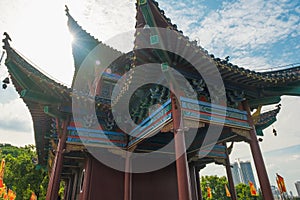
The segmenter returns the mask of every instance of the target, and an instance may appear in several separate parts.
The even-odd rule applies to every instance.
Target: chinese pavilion
[[[249,143],[257,172],[264,200],[273,200],[270,184],[256,135],[263,135],[263,130],[274,122],[280,109],[280,105],[274,110],[264,113],[260,113],[262,106],[279,103],[282,95],[300,96],[300,66],[277,71],[257,72],[238,67],[225,59],[216,58],[189,38],[183,35],[153,0],[138,0],[136,4],[136,27],[134,49],[127,53],[121,52],[99,41],[83,29],[74,19],[66,8],[69,29],[75,39],[72,48],[75,66],[73,83],[71,89],[49,78],[18,53],[10,44],[10,37],[5,32],[4,46],[7,56],[5,62],[9,72],[11,81],[32,115],[39,164],[48,168],[50,177],[47,195],[47,200],[57,200],[60,180],[66,182],[65,199],[145,200],[149,199],[166,200],[164,199],[194,200],[202,198],[199,180],[199,171],[209,163],[221,164],[226,167],[232,199],[237,200],[230,168],[229,157],[233,143],[243,141]],[[145,154],[153,152],[158,155],[150,162],[157,163],[169,160],[168,164],[155,170],[139,171],[133,154]],[[128,102],[129,119],[121,114],[115,119],[113,107],[125,103],[122,99],[131,88],[135,88]],[[138,87],[134,86],[134,79],[147,80],[148,76],[155,81]],[[221,76],[222,84],[211,82],[206,77],[214,77],[216,72]],[[99,154],[101,158],[115,161],[119,167],[112,167],[98,159]],[[150,66],[155,63],[159,63],[161,74],[153,73],[156,68]],[[128,120],[135,123],[124,128],[119,127],[120,122],[126,124]],[[179,50],[181,54],[169,51],[165,47]],[[163,76],[168,77],[172,83],[163,80]],[[169,144],[173,144],[171,148],[163,148]],[[191,142],[188,135],[193,135]],[[251,115],[253,108],[257,111]],[[148,66],[139,70],[142,65]],[[171,73],[172,69],[179,73]],[[101,77],[96,76],[101,72]],[[225,145],[230,142],[230,146]]]

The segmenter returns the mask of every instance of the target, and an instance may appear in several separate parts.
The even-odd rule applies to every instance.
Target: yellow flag
[[[0,189],[4,187],[3,179],[0,178]]]
[[[212,199],[212,192],[210,187],[208,185],[207,190],[207,195],[208,199]]]
[[[8,197],[6,187],[4,185],[3,198],[4,200],[8,200]]]
[[[4,182],[3,181],[4,175],[5,161],[3,158],[0,165],[0,188],[3,188],[4,186]]]
[[[249,182],[251,196],[258,196],[258,195],[255,188],[253,183],[250,181]]]
[[[9,190],[7,195],[9,200],[15,200],[16,196],[15,192],[10,189]]]
[[[285,192],[287,192],[284,180],[284,178],[278,174],[275,175],[277,175],[276,180],[276,181],[278,185],[279,190],[281,194]]]
[[[31,196],[30,199],[31,200],[37,200],[37,197],[33,191]]]
[[[226,184],[225,183],[225,187],[226,195],[227,197],[231,197],[231,195],[229,190]]]
[[[5,184],[4,186],[0,188],[0,197],[2,197],[5,192],[6,189]]]

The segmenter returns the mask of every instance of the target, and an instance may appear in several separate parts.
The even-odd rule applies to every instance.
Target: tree
[[[225,200],[229,200],[230,198],[226,196],[225,185],[225,184],[228,185],[228,182],[225,176],[221,177],[215,176],[202,176],[201,179],[201,187],[203,199],[207,199],[207,187],[208,185],[211,189],[212,193],[212,199]]]
[[[261,193],[259,191],[258,194],[260,195],[256,196],[251,196],[250,190],[250,186],[246,184],[242,183],[239,184],[235,186],[236,190],[237,196],[238,199],[249,200],[257,200],[262,199]]]
[[[0,145],[0,158],[4,158],[6,162],[5,169],[4,178],[4,182],[6,186],[16,192],[17,196],[16,200],[29,199],[31,195],[32,191],[34,191],[38,197],[38,199],[45,199],[46,190],[47,190],[48,179],[48,175],[46,170],[40,167],[36,164],[37,156],[35,148],[33,145],[30,145],[20,148],[9,145]]]
[[[208,199],[207,196],[207,187],[208,185],[211,189],[212,193],[212,199],[225,200],[230,200],[231,198],[226,196],[225,183],[228,187],[228,182],[225,176],[220,177],[216,176],[202,176],[201,179],[201,188],[203,199]],[[235,186],[235,187],[237,195],[237,198],[243,200],[258,200],[262,199],[261,194],[260,192],[258,197],[251,196],[250,189],[249,185],[242,183],[239,184]]]

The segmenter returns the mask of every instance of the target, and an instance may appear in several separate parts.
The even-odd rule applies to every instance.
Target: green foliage
[[[235,186],[236,190],[237,196],[238,199],[249,200],[262,200],[262,196],[260,192],[258,191],[257,190],[258,196],[251,196],[250,190],[250,186],[246,184],[242,183],[241,183]]]
[[[9,145],[0,145],[0,159],[4,158],[6,163],[5,167],[4,178],[4,182],[6,186],[16,192],[17,196],[16,200],[29,199],[33,190],[35,192],[39,200],[45,199],[46,189],[47,191],[48,177],[47,172],[42,168],[37,167],[36,163],[37,157],[34,145],[25,146],[20,148]]]
[[[221,177],[215,176],[202,176],[201,179],[201,188],[203,199],[208,200],[207,195],[207,187],[208,185],[211,189],[212,193],[212,199],[223,200],[230,200],[231,198],[226,196],[225,185],[224,187],[225,183],[228,187],[228,182],[225,176]],[[258,200],[262,199],[260,192],[258,197],[255,197],[251,196],[250,189],[249,185],[241,183],[235,186],[237,195],[237,199],[244,200]]]
[[[225,176],[221,177],[215,176],[202,176],[201,179],[201,187],[203,199],[207,199],[207,187],[208,185],[211,189],[212,193],[212,199],[225,200],[229,200],[230,198],[226,196],[225,185],[225,183],[228,187],[228,182]]]
[[[249,185],[243,184],[245,183],[241,183],[237,185],[236,186],[237,197],[238,199],[251,200],[251,196],[250,189]]]

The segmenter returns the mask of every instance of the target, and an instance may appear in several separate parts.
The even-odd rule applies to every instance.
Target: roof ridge
[[[90,33],[80,25],[79,24],[70,13],[69,10],[69,8],[65,5],[66,10],[65,8],[66,15],[68,18],[68,26],[70,30],[69,20],[71,20],[73,25],[78,26],[75,28],[78,28],[85,33],[94,40],[98,43],[101,44],[106,47],[118,52],[118,53],[123,54],[124,54],[124,53],[109,45],[108,45],[101,41],[93,35]],[[70,32],[72,32],[71,29]]]
[[[195,41],[191,41],[189,37],[184,35],[183,32],[178,30],[176,25],[172,24],[171,19],[167,18],[163,10],[159,8],[159,3],[155,0],[139,0],[137,4],[137,10],[142,7],[149,6],[148,9],[152,9],[152,12],[156,12],[156,19],[152,20],[163,20],[162,25],[158,26],[154,23],[153,25],[159,27],[165,27],[175,31],[178,35],[178,39],[183,39],[187,44],[188,48],[192,48],[196,52],[201,54],[211,60],[219,69],[225,73],[230,72],[234,76],[239,75],[247,78],[248,77],[255,80],[272,83],[273,82],[278,83],[276,82],[283,83],[289,79],[293,81],[297,80],[297,73],[288,73],[290,72],[284,73],[286,71],[280,71],[279,70],[280,74],[276,74],[277,72],[266,73],[255,71],[250,69],[246,69],[237,65],[230,63],[228,58],[223,59],[219,58],[215,58],[214,54],[211,54],[201,46]],[[141,24],[137,24],[135,28],[143,26]],[[143,20],[146,24],[148,23],[144,20]]]
[[[48,87],[50,85],[53,89],[56,88],[55,92],[63,94],[63,93],[67,94],[70,92],[70,88],[66,86],[61,83],[56,81],[49,77],[45,74],[39,69],[37,68],[27,59],[13,48],[12,48],[8,42],[5,37],[3,41],[5,45],[3,47],[7,53],[7,57],[5,63],[6,67],[7,67],[12,79],[16,79],[13,74],[15,74],[14,70],[11,69],[18,65],[19,71],[20,72],[27,75],[28,77],[32,77],[31,80],[35,80],[35,81],[39,80],[40,82],[44,82],[48,83]],[[20,83],[19,82],[16,86],[14,81],[13,81],[19,94],[20,92],[21,94],[21,90],[27,89],[25,86]],[[12,66],[8,63],[12,61],[16,65]],[[42,83],[40,88],[41,89],[43,89],[43,85]]]

